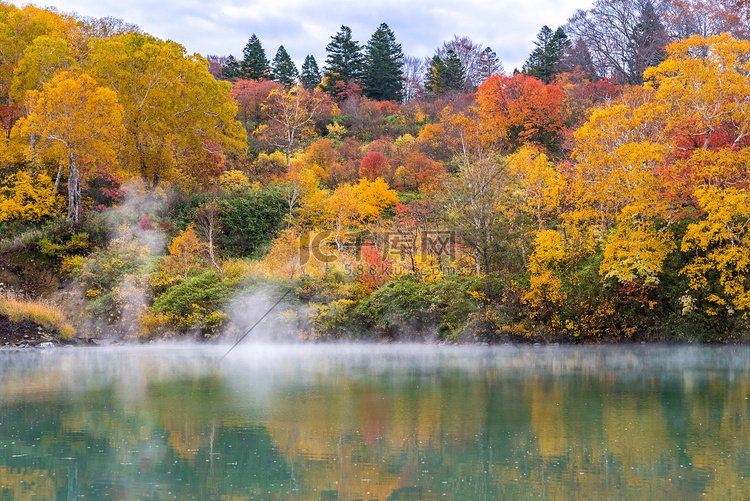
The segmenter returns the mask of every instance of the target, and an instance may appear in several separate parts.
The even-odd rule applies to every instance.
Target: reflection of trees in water
[[[440,367],[400,370],[364,375],[340,371],[318,374],[301,385],[290,373],[280,374],[272,392],[245,394],[217,374],[144,383],[138,395],[105,387],[78,396],[61,393],[59,383],[52,384],[53,392],[43,391],[45,371],[29,376],[32,400],[21,405],[21,392],[17,392],[1,417],[0,444],[16,443],[0,450],[0,497],[24,499],[32,489],[39,498],[97,497],[114,490],[126,498],[167,495],[217,497],[272,496],[276,499],[431,499],[492,499],[523,496],[566,497],[670,496],[683,499],[704,492],[711,498],[743,497],[744,459],[750,453],[748,407],[750,392],[747,364],[721,370],[715,360],[658,366],[637,354],[602,355],[596,352],[580,352],[549,359],[520,350],[512,356],[462,368]],[[602,356],[610,367],[602,369]]]

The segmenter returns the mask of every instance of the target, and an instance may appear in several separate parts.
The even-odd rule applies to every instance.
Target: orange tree
[[[33,139],[36,148],[49,151],[67,164],[68,176],[68,219],[78,225],[81,213],[81,184],[89,166],[94,164],[107,165],[114,160],[117,146],[123,134],[122,121],[123,112],[116,95],[112,90],[98,86],[94,79],[85,74],[62,72],[56,76],[39,91],[29,91],[28,96],[28,116],[19,123],[16,133]]]

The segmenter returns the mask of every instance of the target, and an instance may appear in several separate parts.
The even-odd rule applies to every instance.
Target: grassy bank
[[[47,330],[56,332],[62,340],[72,340],[75,335],[75,330],[65,317],[61,310],[54,304],[40,300],[4,298],[0,297],[0,314],[6,315],[12,322],[18,322],[29,321],[37,324]]]

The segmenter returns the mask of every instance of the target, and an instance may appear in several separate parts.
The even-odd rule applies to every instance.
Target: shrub
[[[236,285],[236,281],[224,280],[212,269],[199,275],[190,278],[174,286],[156,298],[150,311],[151,315],[160,317],[162,321],[182,331],[197,328],[204,332],[212,332],[218,329],[229,317],[220,309],[230,298]]]

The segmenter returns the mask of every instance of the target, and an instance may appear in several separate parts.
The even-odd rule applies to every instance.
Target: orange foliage
[[[480,112],[492,120],[500,127],[506,130],[510,147],[514,149],[528,142],[536,143],[552,151],[558,149],[564,127],[564,94],[557,85],[544,85],[539,79],[521,74],[516,74],[512,76],[494,75],[488,78],[478,89],[477,100],[480,105]]]
[[[444,176],[446,172],[442,163],[434,161],[422,152],[415,151],[410,153],[404,161],[403,165],[398,168],[395,175],[397,186],[409,189],[413,189],[425,184],[430,184]]]

